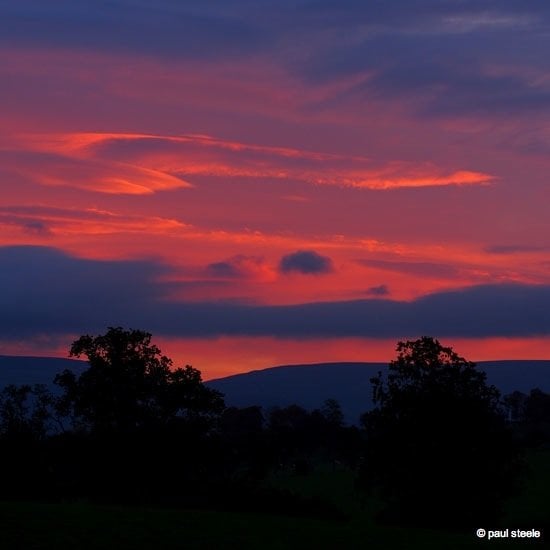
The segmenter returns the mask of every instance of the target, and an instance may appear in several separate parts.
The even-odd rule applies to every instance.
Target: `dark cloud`
[[[171,57],[188,57],[202,59],[223,56],[247,53],[252,48],[259,49],[266,40],[269,33],[260,31],[243,17],[244,13],[229,14],[224,9],[202,9],[196,4],[171,1],[149,3],[133,0],[114,0],[107,3],[98,3],[91,0],[59,1],[45,3],[35,0],[21,0],[15,4],[9,1],[0,3],[3,15],[0,21],[0,42],[11,45],[29,45],[78,48],[89,50],[117,51]]]
[[[427,334],[443,337],[519,337],[550,335],[550,286],[509,285],[484,285],[455,291],[438,293],[423,297],[412,302],[402,302],[384,299],[378,299],[315,303],[287,306],[247,306],[235,304],[172,304],[164,309],[163,324],[150,327],[162,333],[168,329],[172,335],[201,337],[229,335],[270,336],[293,338],[368,337],[397,338]]]
[[[30,217],[14,215],[0,211],[0,225],[15,226],[20,228],[25,232],[33,235],[47,237],[51,235],[51,226],[42,220]]]
[[[236,255],[226,260],[209,264],[205,270],[205,276],[224,279],[235,279],[252,278],[261,273],[265,266],[263,258],[254,256]]]
[[[294,64],[294,71],[315,82],[350,75],[364,75],[363,81],[340,91],[317,106],[320,110],[353,100],[390,99],[412,105],[420,115],[444,116],[451,115],[511,115],[547,111],[550,107],[550,89],[546,82],[534,79],[532,74],[547,74],[550,64],[544,53],[550,46],[550,10],[539,2],[441,2],[419,1],[342,3],[340,7],[334,1],[319,2],[319,11],[325,15],[318,24],[332,29],[332,35],[341,37],[340,41],[320,42],[305,60]]]
[[[362,0],[347,0],[343,2],[336,2],[332,0],[316,0],[308,3],[306,9],[316,12],[317,18],[322,18],[335,24],[360,25],[368,24],[380,26],[386,25],[394,27],[398,24],[409,27],[427,19],[431,22],[454,16],[469,17],[481,23],[487,20],[495,19],[499,16],[506,15],[517,17],[523,15],[532,15],[543,16],[550,11],[545,3],[533,0],[474,0],[397,0],[388,3],[382,0],[369,2]]]
[[[2,334],[7,335],[16,335],[80,331],[84,331],[86,326],[99,327],[109,324],[131,323],[132,318],[144,322],[141,311],[151,308],[163,298],[163,289],[154,281],[169,270],[156,262],[140,261],[104,261],[83,259],[69,256],[54,248],[30,246],[12,246],[0,248],[0,306],[3,312]]]
[[[48,247],[0,247],[0,305],[3,314],[0,320],[0,330],[5,340],[45,335],[74,334],[104,330],[107,326],[120,325],[149,330],[158,336],[190,337],[245,336],[269,336],[301,339],[305,338],[358,337],[401,338],[429,334],[441,337],[522,337],[550,335],[550,286],[513,284],[483,285],[428,295],[410,302],[397,301],[383,298],[277,306],[238,303],[167,301],[167,289],[159,279],[167,270],[162,265],[148,261],[99,261],[72,257]]]
[[[207,274],[211,275],[215,277],[226,278],[238,278],[242,275],[237,266],[229,261],[225,261],[221,262],[217,262],[209,264],[206,269]]]
[[[305,274],[312,274],[317,275],[329,273],[333,271],[333,266],[330,258],[319,254],[314,251],[302,250],[283,256],[279,264],[279,272],[286,274],[294,272]]]
[[[515,69],[495,71],[491,70],[491,65],[528,65],[535,71],[547,71],[549,67],[546,59],[538,56],[537,46],[530,37],[520,38],[521,32],[513,31],[518,41],[525,43],[523,58],[514,52],[506,53],[510,46],[508,33],[486,35],[480,31],[467,39],[462,35],[406,35],[379,37],[348,48],[331,50],[324,59],[314,60],[305,73],[309,78],[327,80],[342,74],[369,74],[362,81],[340,92],[318,107],[324,107],[346,102],[350,100],[387,99],[406,102],[416,108],[417,114],[437,116],[464,114],[477,115],[495,115],[539,112],[550,108],[550,89],[544,81],[534,82],[532,77]],[[548,35],[538,40],[550,47]]]
[[[547,52],[550,47],[550,3],[532,0],[474,0],[452,1],[430,0],[396,0],[391,2],[355,0],[340,2],[329,0],[308,1],[283,0],[279,2],[242,0],[198,2],[118,0],[102,3],[85,0],[43,2],[39,0],[1,1],[0,43],[10,45],[94,50],[224,62],[229,56],[249,60],[251,53],[275,60],[299,77],[309,80],[330,81],[343,75],[356,74],[368,75],[364,82],[323,101],[336,102],[346,101],[350,95],[370,99],[372,95],[416,102],[419,113],[440,116],[462,114],[512,114],[550,109],[550,90],[543,79],[534,80],[532,74],[546,74],[550,68]],[[521,68],[507,75],[506,67]]]
[[[545,85],[536,85],[529,78],[512,75],[497,76],[487,74],[481,69],[456,72],[452,79],[448,71],[441,71],[438,79],[433,81],[427,91],[437,90],[431,100],[425,104],[423,111],[427,114],[439,115],[454,114],[500,114],[539,113],[550,108],[550,89]]]
[[[368,288],[365,292],[366,295],[375,296],[386,296],[390,294],[390,291],[387,285],[383,284],[381,285],[375,286]]]

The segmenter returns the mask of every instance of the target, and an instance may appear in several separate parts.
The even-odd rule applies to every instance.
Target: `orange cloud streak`
[[[146,217],[142,216],[122,215],[110,211],[93,208],[80,209],[62,208],[50,208],[46,206],[33,206],[31,207],[0,207],[0,226],[10,227],[18,226],[28,231],[34,227],[43,227],[50,236],[57,236],[76,235],[81,237],[85,235],[110,235],[120,233],[137,233],[142,234],[146,232],[153,235],[164,234],[187,228],[189,226],[176,220],[154,216]]]
[[[138,193],[186,186],[190,185],[175,176],[247,177],[297,180],[320,185],[335,185],[376,190],[432,186],[485,184],[495,179],[490,174],[466,170],[446,171],[430,163],[394,162],[380,164],[366,157],[337,155],[290,148],[246,144],[202,135],[169,136],[148,134],[108,133],[76,133],[64,134],[20,136],[21,145],[32,150],[49,152],[73,159],[93,159],[113,171],[135,170],[134,180],[126,176],[99,176],[94,189],[105,192]],[[112,161],[109,166],[105,157],[111,156],[114,147],[118,158],[124,157],[126,162]]]

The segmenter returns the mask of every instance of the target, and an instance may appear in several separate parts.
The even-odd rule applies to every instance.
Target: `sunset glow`
[[[414,9],[415,2],[396,2],[393,11],[355,3],[313,8],[308,2],[250,3],[173,2],[49,3],[33,18],[38,2],[25,0],[11,6],[0,21],[0,64],[2,119],[0,130],[0,249],[3,320],[0,354],[65,355],[73,338],[119,325],[151,331],[164,352],[180,363],[191,363],[208,378],[281,364],[332,361],[386,361],[394,357],[396,340],[430,333],[472,360],[550,358],[550,192],[550,84],[545,44],[550,40],[548,8],[530,3],[441,3],[437,9]]]

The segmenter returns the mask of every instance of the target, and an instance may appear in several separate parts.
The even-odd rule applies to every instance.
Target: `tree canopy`
[[[128,330],[110,327],[106,334],[98,336],[83,335],[73,343],[70,350],[70,357],[86,357],[90,367],[79,376],[68,370],[56,376],[55,381],[64,391],[58,407],[61,412],[71,417],[74,424],[84,429],[96,432],[131,432],[137,429],[166,424],[175,420],[207,420],[210,416],[219,414],[225,408],[221,394],[206,387],[202,382],[200,372],[192,367],[173,368],[172,360],[162,354],[159,348],[151,343],[151,334],[138,330]]]
[[[37,384],[33,386],[26,384],[20,386],[8,385],[0,391],[0,438],[14,440],[39,440],[44,438],[53,419],[53,398],[44,385]]]
[[[519,461],[501,409],[500,396],[496,388],[486,384],[486,374],[476,369],[474,364],[432,338],[424,337],[414,341],[398,342],[397,358],[390,363],[387,379],[380,374],[372,379],[375,409],[361,417],[367,432],[368,446],[361,479],[364,487],[377,493],[384,504],[382,515],[390,520],[429,524],[466,524],[492,519],[498,516],[503,499],[514,489],[517,479]]]

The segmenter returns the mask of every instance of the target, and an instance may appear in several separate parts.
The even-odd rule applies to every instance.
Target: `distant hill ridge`
[[[372,408],[372,390],[370,379],[380,371],[387,372],[387,363],[335,362],[329,363],[286,365],[262,369],[207,381],[207,385],[222,392],[229,406],[243,406],[259,405],[267,409],[274,406],[286,406],[295,403],[309,410],[320,407],[326,398],[335,398],[340,402],[347,421],[356,424],[360,414]],[[488,383],[495,385],[504,395],[517,390],[526,392],[536,387],[550,393],[550,360],[504,360],[479,362],[478,367],[487,373]],[[55,375],[65,369],[69,369],[80,375],[88,366],[87,362],[64,358],[0,355],[0,388],[10,384],[29,384],[42,383],[51,387]]]
[[[78,374],[84,371],[88,366],[87,362],[73,359],[50,357],[20,356],[12,356],[0,355],[0,389],[10,384],[44,384],[51,387],[56,374],[68,369]]]
[[[380,371],[387,372],[388,363],[377,363],[341,362],[298,365],[289,365],[269,368],[207,381],[209,386],[225,394],[225,400],[228,405],[241,407],[255,405],[260,405],[265,408],[276,406],[285,406],[295,403],[307,409],[319,408],[326,398],[336,398],[341,404],[346,420],[351,423],[357,423],[360,414],[372,408],[372,386],[369,380]],[[503,360],[477,363],[477,367],[486,372],[488,383],[494,385],[505,395],[516,390],[527,392],[536,387],[550,393],[550,360]]]

